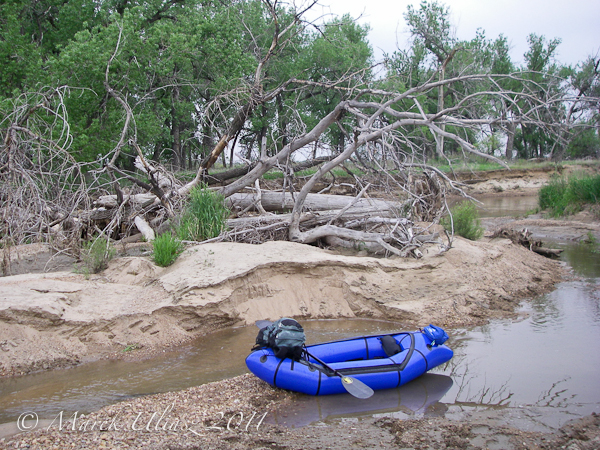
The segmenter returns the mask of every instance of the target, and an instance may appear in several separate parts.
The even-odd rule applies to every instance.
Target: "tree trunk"
[[[438,157],[443,157],[444,153],[444,136],[441,134],[435,134],[436,146],[436,152]],[[444,109],[444,85],[439,85],[438,100],[437,110],[438,114]],[[440,72],[439,80],[443,81],[445,77],[445,67],[446,63],[444,63]],[[442,131],[445,131],[445,123],[441,123],[439,126]]]
[[[288,141],[288,137],[287,123],[285,120],[286,115],[285,114],[282,96],[278,95],[276,98],[278,110],[280,134],[282,135],[281,142],[275,145],[277,152],[287,145]]]
[[[179,100],[179,90],[176,86],[173,93],[173,105],[171,109],[171,133],[173,140],[172,146],[173,158],[173,163],[176,168],[183,169],[185,162],[184,158],[182,154],[181,137],[181,127],[180,122],[177,116],[177,112],[175,106]]]
[[[212,136],[212,131],[208,125],[204,125],[202,133],[203,133],[201,146],[202,158],[204,158],[208,153],[215,145],[214,140]]]
[[[181,142],[179,125],[176,119],[173,117],[172,129],[172,133],[173,141],[172,145],[173,159],[173,163],[176,168],[181,169],[183,164],[183,159],[181,153]]]
[[[513,152],[514,145],[514,141],[516,126],[515,122],[510,121],[507,126],[507,140],[505,152],[505,157],[507,161],[511,161]]]

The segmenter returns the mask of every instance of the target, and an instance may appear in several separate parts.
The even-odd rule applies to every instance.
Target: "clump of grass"
[[[115,255],[116,251],[110,241],[104,237],[99,237],[91,241],[84,244],[82,250],[83,272],[88,275],[92,273],[95,274],[100,272],[108,267],[108,263]]]
[[[229,209],[226,207],[224,197],[218,193],[212,191],[205,186],[196,186],[190,193],[189,201],[179,221],[176,231],[177,236],[182,240],[202,241],[208,239],[218,236],[225,228],[227,219],[230,213]]]
[[[550,180],[548,184],[540,188],[538,195],[538,201],[539,205],[542,210],[549,209],[552,216],[559,216],[564,215],[568,205],[565,194],[567,190],[567,182],[565,178],[561,177],[555,177]]]
[[[167,232],[158,236],[152,241],[153,249],[153,261],[159,266],[166,267],[174,263],[175,261],[185,248],[182,242],[171,234]]]
[[[591,231],[588,231],[587,236],[582,242],[589,248],[592,253],[600,253],[600,243],[599,241]]]
[[[441,223],[446,230],[470,240],[479,240],[483,235],[484,229],[481,225],[479,214],[475,205],[469,201],[464,201],[450,209],[451,217],[449,216],[442,218]]]
[[[121,351],[125,352],[129,352],[135,350],[141,349],[143,347],[142,345],[138,343],[133,343],[135,344],[129,344]]]
[[[560,177],[554,178],[546,185],[541,188],[538,195],[539,204],[541,209],[548,210],[550,215],[554,217],[560,217],[577,213],[582,209],[585,204],[596,204],[600,203],[600,175],[591,176],[587,175],[574,175],[567,179]]]

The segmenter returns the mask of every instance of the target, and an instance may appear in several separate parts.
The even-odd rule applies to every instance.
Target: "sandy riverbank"
[[[5,376],[74,364],[99,357],[141,357],[227,326],[249,324],[259,319],[273,320],[283,316],[311,318],[365,317],[391,319],[416,328],[432,322],[445,327],[479,324],[492,318],[510,316],[521,299],[548,292],[561,277],[561,264],[535,254],[506,240],[483,240],[476,242],[455,238],[452,249],[442,253],[435,247],[429,248],[422,259],[378,258],[345,255],[304,245],[279,241],[258,245],[218,243],[188,248],[174,265],[165,269],[159,268],[146,257],[126,257],[115,259],[103,273],[88,277],[70,272],[32,273],[0,278],[0,368]]]
[[[26,274],[0,279],[3,347],[0,357],[6,373],[24,372],[57,364],[71,364],[90,358],[104,357],[139,358],[229,324],[252,323],[255,319],[294,316],[307,318],[368,317],[393,319],[414,327],[433,322],[448,328],[487,322],[492,317],[511,317],[520,300],[549,291],[563,275],[563,266],[504,240],[485,239],[473,242],[457,238],[449,252],[440,253],[432,247],[421,260],[386,259],[345,255],[281,241],[252,247],[238,244],[219,244],[190,248],[171,269],[158,269],[143,257],[117,258],[103,274],[90,278],[66,272],[47,274]],[[293,430],[264,423],[258,428],[226,430],[229,421],[283,411],[294,395],[272,388],[249,374],[236,378],[178,392],[145,397],[109,406],[84,418],[75,417],[75,425],[39,425],[37,430],[0,441],[0,448],[128,448],[216,448],[286,448],[301,449],[335,448],[343,438],[345,448],[422,448],[423,439],[432,439],[437,449],[451,437],[465,442],[485,429],[470,420],[457,422],[441,418],[414,421],[409,434],[394,420],[364,420],[359,423]],[[484,418],[491,436],[507,442],[514,437],[526,439],[520,430],[495,424],[495,418]],[[123,352],[127,345],[137,344],[142,350]],[[463,437],[453,432],[459,426]]]

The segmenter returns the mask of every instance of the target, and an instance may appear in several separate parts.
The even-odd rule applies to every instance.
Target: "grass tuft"
[[[177,258],[182,252],[184,250],[184,246],[182,242],[171,234],[167,232],[158,236],[152,241],[153,249],[153,261],[159,266],[166,267],[174,263]]]
[[[230,212],[226,206],[224,197],[218,193],[211,190],[204,186],[196,186],[190,193],[189,201],[179,221],[176,231],[178,238],[182,240],[203,241],[217,236],[226,228],[226,222]]]
[[[116,252],[110,241],[104,237],[99,237],[85,244],[82,249],[82,253],[83,271],[86,275],[98,273],[108,267],[108,262],[114,257]]]
[[[451,209],[451,217],[449,216],[442,218],[441,223],[445,229],[458,235],[470,240],[478,240],[484,235],[484,229],[481,225],[478,211],[475,205],[469,201],[463,201]]]

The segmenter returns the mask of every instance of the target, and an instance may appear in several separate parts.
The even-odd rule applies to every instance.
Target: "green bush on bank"
[[[112,260],[116,252],[109,239],[103,236],[100,236],[93,240],[84,244],[81,253],[81,258],[83,265],[82,272],[88,275],[98,273],[108,267],[108,263]]]
[[[157,236],[152,242],[153,248],[153,261],[159,266],[166,267],[174,263],[177,258],[182,252],[184,249],[183,243],[169,232]]]
[[[478,240],[483,236],[484,230],[481,224],[476,206],[471,201],[463,201],[451,209],[451,217],[449,216],[442,218],[441,223],[446,230],[470,240]]]
[[[209,189],[208,187],[202,185],[195,187],[191,190],[188,203],[179,221],[176,231],[177,237],[182,240],[203,241],[217,236],[226,228],[226,222],[230,212],[226,206],[224,197],[220,194]]]
[[[184,249],[183,241],[203,241],[218,236],[225,228],[230,212],[226,206],[224,197],[218,193],[214,192],[204,185],[200,185],[193,188],[190,193],[188,202],[174,229],[174,236],[171,232],[164,233],[156,238],[153,242],[153,258],[156,264],[163,267],[173,264]]]
[[[560,217],[577,213],[582,209],[585,204],[596,204],[600,203],[600,175],[591,176],[587,175],[574,175],[566,179],[563,177],[558,177],[553,179],[546,185],[541,188],[538,195],[538,200],[540,208],[544,210],[549,210],[549,214],[554,217]]]

